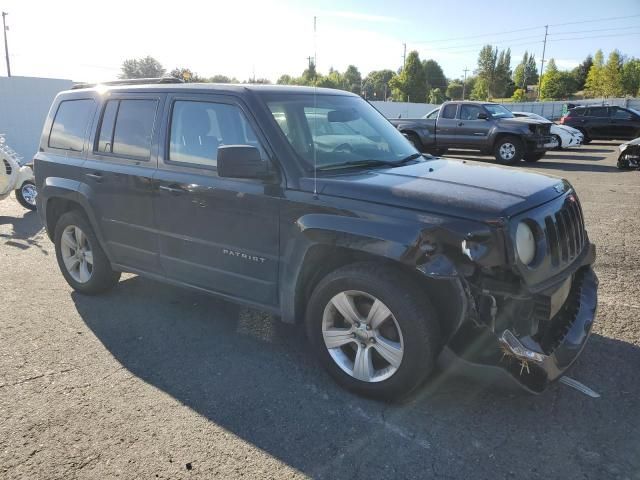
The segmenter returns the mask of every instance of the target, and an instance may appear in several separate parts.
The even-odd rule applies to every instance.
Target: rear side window
[[[97,152],[106,153],[126,157],[148,160],[151,154],[151,146],[158,101],[154,100],[136,99],[126,100],[112,100],[108,101],[104,110],[98,139]]]
[[[94,111],[95,103],[93,99],[80,99],[78,100],[72,100],[62,101],[59,106],[56,113],[51,130],[48,142],[48,147],[79,152],[83,150],[84,139],[88,124]]]
[[[219,146],[228,145],[248,145],[256,147],[260,150],[262,158],[267,158],[251,126],[246,119],[242,111],[236,106],[231,104],[193,101],[185,101],[179,100],[174,103],[172,112],[170,132],[169,161],[184,163],[213,168],[217,167],[217,151]]]
[[[456,117],[457,104],[449,104],[444,107],[442,113],[441,117],[444,118],[448,119],[452,119]]]
[[[597,117],[608,117],[608,109],[605,107],[592,107],[587,109],[586,116]]]

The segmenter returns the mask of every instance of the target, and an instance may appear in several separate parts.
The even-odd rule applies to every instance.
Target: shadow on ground
[[[25,214],[21,217],[0,216],[0,227],[7,225],[11,225],[11,233],[6,233],[0,232],[0,241],[6,245],[24,250],[33,247],[37,248],[46,255],[49,253],[43,248],[37,236],[45,230],[36,211],[25,211]]]
[[[636,372],[640,362],[640,350],[633,345],[594,335],[572,374],[602,394],[596,401],[562,385],[553,386],[539,397],[493,389],[488,385],[439,375],[417,395],[403,405],[387,405],[355,397],[334,385],[309,355],[302,328],[283,324],[266,314],[206,296],[132,276],[104,297],[88,297],[72,293],[73,300],[85,323],[124,368],[230,432],[298,470],[317,478],[510,478],[517,474],[523,478],[636,478],[640,471],[640,424],[637,401],[640,395]]]

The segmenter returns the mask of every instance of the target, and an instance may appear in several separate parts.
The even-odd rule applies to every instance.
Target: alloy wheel
[[[404,353],[404,342],[399,325],[393,314],[385,304],[374,296],[361,291],[350,290],[338,293],[329,301],[324,310],[322,324],[322,332],[325,345],[333,361],[347,374],[363,382],[379,382],[390,378],[400,367]]]
[[[21,188],[21,192],[22,196],[27,203],[32,206],[36,206],[37,190],[34,184],[29,183],[25,183]]]
[[[69,274],[76,282],[83,283],[87,283],[91,278],[93,271],[93,252],[87,236],[80,228],[74,225],[69,225],[64,230],[61,237],[61,246],[62,259],[66,269]]]
[[[512,143],[506,142],[501,145],[499,150],[501,158],[505,160],[509,160],[513,159],[516,153],[516,147]]]

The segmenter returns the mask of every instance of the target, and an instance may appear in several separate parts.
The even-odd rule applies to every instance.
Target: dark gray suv
[[[474,366],[533,392],[540,392],[569,368],[585,346],[594,321],[597,302],[597,279],[592,268],[596,252],[588,237],[578,196],[568,181],[504,168],[422,156],[384,117],[358,96],[334,90],[292,87],[213,85],[103,85],[60,93],[52,105],[35,159],[38,211],[54,244],[59,265],[67,282],[80,293],[95,294],[116,286],[121,272],[131,272],[247,304],[278,314],[285,323],[304,322],[312,349],[328,372],[343,386],[362,394],[391,400],[405,395],[420,386],[433,370],[438,358]]]

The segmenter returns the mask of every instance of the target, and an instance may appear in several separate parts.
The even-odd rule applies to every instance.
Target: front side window
[[[476,105],[469,105],[465,104],[461,106],[460,119],[465,120],[478,120],[478,114],[483,113],[483,109]]]
[[[633,119],[633,117],[632,113],[626,110],[618,108],[612,108],[611,111],[611,117],[615,119],[624,120],[629,120]]]
[[[107,102],[103,115],[98,139],[97,152],[106,153],[120,156],[146,160],[150,159],[153,131],[158,104],[158,100],[132,99],[115,99]]]
[[[441,118],[450,119],[454,119],[456,115],[457,108],[457,104],[449,104],[444,107],[442,113]]]
[[[56,113],[51,130],[48,142],[48,147],[79,152],[83,150],[84,140],[88,124],[94,111],[95,103],[93,99],[81,99],[79,100],[72,100],[62,101],[59,106]]]
[[[485,104],[484,106],[491,116],[493,118],[514,118],[514,115],[507,109],[501,105],[491,104]]]
[[[592,107],[588,109],[587,108],[586,116],[599,117],[608,117],[608,112],[606,107]]]
[[[266,156],[253,129],[239,107],[230,104],[195,101],[185,101],[179,100],[174,103],[172,112],[170,134],[169,161],[191,164],[208,167],[216,167],[218,147],[225,145],[247,145],[259,148],[262,158],[266,160]]]
[[[315,164],[319,167],[334,166],[368,161],[398,162],[417,152],[398,130],[376,110],[361,98],[339,95],[276,94],[264,97],[274,119],[297,154],[309,169]]]

